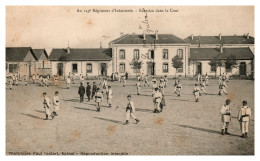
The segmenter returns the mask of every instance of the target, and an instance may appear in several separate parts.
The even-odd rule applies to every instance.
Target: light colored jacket
[[[251,109],[249,107],[245,106],[243,106],[240,110],[238,116],[238,121],[249,121],[249,120],[251,116]]]

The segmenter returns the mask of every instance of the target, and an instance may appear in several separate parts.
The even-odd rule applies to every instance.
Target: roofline
[[[156,47],[157,46],[181,46],[182,45],[187,46],[191,45],[188,43],[184,43],[186,44],[180,43],[170,43],[166,44],[155,44]],[[125,45],[130,46],[144,46],[144,44],[112,44],[115,46],[127,46]],[[146,44],[146,46],[148,46],[153,45],[154,47],[154,44]]]
[[[122,39],[128,37],[126,36],[130,36],[130,34],[125,34],[127,35],[124,35],[120,37],[109,42],[110,43],[114,43],[119,41],[122,40]]]
[[[86,60],[85,59],[79,60],[55,60],[57,59],[53,60],[49,59],[49,61],[58,61],[62,62],[75,61],[110,61],[113,59],[107,60],[102,59],[98,59],[88,60],[90,59]]]
[[[214,59],[215,58],[211,58],[205,59],[207,58],[203,59],[194,59],[190,58],[190,60],[203,61],[209,61]],[[254,60],[254,58],[251,59],[247,58],[245,59],[235,59],[238,60]],[[227,60],[227,58],[222,58],[224,59],[217,59],[220,60]]]

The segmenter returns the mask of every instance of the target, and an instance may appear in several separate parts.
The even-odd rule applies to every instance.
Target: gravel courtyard
[[[15,152],[21,152],[33,154],[57,154],[88,155],[92,154],[115,155],[121,154],[136,155],[254,155],[254,81],[250,80],[232,80],[227,84],[229,95],[225,96],[218,96],[218,85],[217,80],[210,80],[207,89],[209,95],[201,95],[200,102],[196,103],[192,93],[195,81],[193,80],[181,80],[183,88],[181,97],[177,97],[173,92],[173,81],[171,78],[165,91],[166,105],[163,112],[158,114],[153,114],[153,104],[151,94],[151,87],[141,87],[141,95],[136,95],[136,81],[128,80],[126,87],[122,87],[122,84],[118,82],[107,82],[112,86],[113,94],[113,107],[109,109],[105,98],[100,113],[96,112],[95,103],[93,100],[87,103],[86,94],[84,103],[79,103],[78,87],[79,83],[73,84],[70,89],[66,89],[64,82],[60,82],[60,86],[42,87],[31,84],[27,86],[14,86],[12,91],[6,88],[6,154],[10,155]],[[56,90],[60,91],[60,108],[59,115],[52,120],[45,121],[42,92],[47,91],[48,97],[52,100]],[[252,115],[249,127],[249,137],[245,139],[238,137],[241,135],[239,125],[237,118],[238,110],[243,100],[248,100],[248,105],[252,110]],[[232,119],[229,130],[231,135],[221,135],[221,119],[220,110],[222,106],[227,98],[231,99]],[[126,126],[122,125],[125,121],[125,107],[127,103],[126,95],[132,94],[133,100],[136,107],[136,115],[141,121],[136,125],[134,120],[130,120],[130,124]],[[94,80],[90,80],[91,85]]]

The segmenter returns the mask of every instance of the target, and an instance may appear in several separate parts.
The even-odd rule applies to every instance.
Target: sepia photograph
[[[5,155],[10,156],[24,155],[35,156],[56,156],[73,155],[77,156],[116,155],[143,155],[147,156],[162,155],[210,155],[255,156],[255,150],[255,47],[255,6],[249,6],[17,6],[6,6],[5,81],[5,98],[6,102],[5,125],[6,132],[5,141]]]

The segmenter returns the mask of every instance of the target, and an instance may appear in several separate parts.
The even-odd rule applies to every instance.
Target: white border
[[[258,31],[260,27],[259,24],[259,17],[260,13],[259,0],[192,0],[169,0],[151,1],[132,0],[128,1],[118,0],[95,0],[91,2],[88,1],[86,2],[82,0],[9,0],[5,2],[2,0],[0,3],[0,45],[1,59],[0,58],[1,64],[0,73],[4,73],[2,74],[5,75],[5,61],[4,57],[5,49],[5,5],[11,5],[15,6],[20,5],[30,5],[59,6],[84,6],[88,5],[93,6],[123,6],[127,5],[136,6],[140,6],[144,5],[149,6],[157,6],[155,5],[163,6],[167,5],[182,6],[205,6],[209,5],[214,6],[214,5],[223,6],[238,6],[242,5],[249,6],[255,6],[255,36],[256,40],[255,49],[255,69],[256,73],[255,88],[255,98],[259,95],[260,88],[257,82],[260,70],[259,72],[258,58],[258,50],[259,44],[257,40],[260,36]],[[0,145],[0,154],[1,160],[43,160],[45,161],[50,159],[55,160],[111,160],[115,161],[124,159],[125,160],[158,160],[185,160],[204,161],[213,160],[217,161],[228,160],[242,161],[249,160],[259,160],[259,132],[258,121],[257,117],[259,112],[258,108],[260,108],[259,100],[255,99],[255,152],[255,156],[144,156],[124,157],[126,156],[118,157],[111,156],[105,157],[87,156],[65,156],[51,157],[53,156],[42,157],[28,156],[30,157],[12,156],[5,156],[5,83],[5,76],[0,77],[1,98],[0,125],[1,130],[0,134],[1,138]]]

